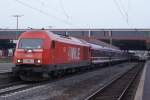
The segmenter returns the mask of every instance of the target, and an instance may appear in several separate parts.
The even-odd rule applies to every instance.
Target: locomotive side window
[[[51,47],[51,48],[55,48],[56,45],[54,40],[52,40]]]

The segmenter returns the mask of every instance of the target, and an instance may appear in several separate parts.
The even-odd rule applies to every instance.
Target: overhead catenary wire
[[[126,0],[127,3],[126,10],[124,8],[124,11],[126,15],[126,20],[129,26],[132,27],[134,26],[131,25],[131,21],[129,24],[129,13],[131,4],[131,0]],[[123,6],[122,2],[120,0],[120,2],[122,5]]]
[[[126,12],[125,12],[121,9],[119,4],[117,0],[113,0],[117,8],[125,21],[129,26],[128,19]]]
[[[121,8],[122,8],[122,10],[125,14],[127,17],[127,12],[123,4],[122,5],[122,1],[119,0]]]
[[[37,0],[42,4],[40,5],[45,5],[45,2],[42,0]]]
[[[51,6],[47,6],[46,4],[48,3],[45,3],[45,1],[42,0],[39,0],[35,2],[39,2],[41,4],[41,6],[43,6],[44,8],[49,8],[49,10],[51,10],[54,11],[55,13],[57,13],[57,14],[62,14],[65,15],[65,17],[68,19],[69,16],[68,16],[68,14],[66,13],[66,11],[64,12],[64,10],[63,10],[63,12],[60,11],[54,8],[52,8]],[[63,8],[63,9],[65,9]],[[62,9],[62,8],[61,8]],[[65,14],[64,14],[65,13]]]
[[[63,2],[62,0],[59,0],[60,6],[63,12],[67,19],[69,19],[69,16],[64,7]]]
[[[130,4],[130,0],[127,0],[127,17],[129,21],[129,12]]]
[[[127,8],[125,9],[124,5],[123,5],[121,0],[119,0],[121,6],[124,13],[125,13],[127,22],[128,24],[129,14],[129,4],[130,6],[129,2],[130,4],[129,0],[125,0],[127,1]]]
[[[59,18],[58,17],[51,14],[40,9],[32,6],[28,4],[23,2],[24,1],[18,0],[14,0],[24,6],[34,10],[40,13],[52,18],[56,20],[64,23],[68,25],[74,25],[66,20]]]
[[[126,16],[125,16],[123,11],[122,13],[122,9],[121,9],[119,4],[117,0],[113,0],[118,10],[124,19],[126,20]]]
[[[58,10],[51,7],[50,9],[55,11],[55,13],[59,13],[60,15],[60,13],[64,15],[68,21],[69,17],[69,16],[65,9],[64,4],[63,6],[63,1],[62,0],[58,0],[60,7],[62,11],[61,13],[59,10]],[[39,0],[35,2],[39,2],[42,6],[46,7],[45,2],[43,0]]]

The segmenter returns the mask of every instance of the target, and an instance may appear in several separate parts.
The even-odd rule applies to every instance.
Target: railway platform
[[[0,63],[0,73],[4,73],[11,72],[11,69],[14,65],[11,63]]]
[[[142,75],[140,79],[140,83],[139,84],[135,95],[134,100],[150,100],[150,60],[146,62],[144,68],[143,73],[142,71]]]

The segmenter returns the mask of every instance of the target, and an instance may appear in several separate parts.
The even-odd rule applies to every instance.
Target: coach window
[[[55,44],[56,45],[54,40],[52,40],[51,47],[51,48],[55,48]]]

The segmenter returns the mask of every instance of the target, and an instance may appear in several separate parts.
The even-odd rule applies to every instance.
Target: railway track
[[[8,94],[17,92],[32,88],[33,87],[39,86],[42,85],[49,83],[55,82],[62,79],[67,79],[65,78],[71,77],[77,74],[72,74],[71,75],[67,75],[60,78],[59,76],[59,78],[55,78],[51,80],[37,83],[33,82],[26,82],[26,83],[22,81],[14,81],[11,83],[4,84],[0,84],[0,96],[3,96]],[[86,71],[85,71],[78,73],[77,75],[84,73],[88,71],[90,70],[88,70]],[[94,69],[91,71],[95,70],[97,69]]]
[[[8,83],[7,85],[3,87],[4,86],[0,86],[0,96],[2,96],[9,95],[9,94],[23,91],[29,89],[39,86],[54,82],[55,82],[62,79],[62,80],[72,76],[71,74],[70,76],[66,76],[62,78],[56,78],[48,81],[38,82],[39,83],[35,82],[23,82],[25,81],[18,82],[14,82],[12,85],[11,83],[9,87]]]
[[[2,77],[7,76],[7,77],[12,75],[12,72],[7,72],[3,73],[0,73],[0,77]]]
[[[8,87],[1,89],[0,90],[0,96],[3,95],[16,92],[22,90],[26,89],[31,87],[31,85],[27,84],[18,84],[20,85],[16,85]]]
[[[15,85],[16,87],[25,83],[26,82],[21,81],[19,78],[15,77],[13,77],[12,72],[8,72],[4,73],[0,73],[0,95],[7,93],[8,91],[12,91],[13,88],[10,87],[15,87]],[[14,88],[14,92],[15,90],[15,88]]]
[[[57,79],[53,80],[40,82],[31,82],[17,81],[16,82],[14,81],[13,83],[9,83],[5,85],[0,85],[0,96],[3,96],[11,94],[11,93],[20,92],[24,90],[28,89],[42,85],[49,83],[54,82],[58,80],[59,80],[61,79]]]
[[[25,82],[20,80],[16,81],[14,81],[11,83],[9,82],[5,84],[6,83],[0,84],[0,96],[3,96],[11,94],[11,93],[20,92],[24,90],[28,89],[42,85],[49,83],[55,82],[62,79],[66,79],[66,78],[74,76],[75,75],[67,75],[67,76],[55,78],[47,81],[39,82]],[[81,74],[83,73],[78,73]]]
[[[0,73],[0,89],[10,86],[20,84],[18,83],[24,82],[22,81],[18,78],[17,77],[13,77],[13,76],[12,72],[8,72],[4,73]]]
[[[0,75],[9,75],[13,73],[11,72],[7,72],[3,73],[0,73]]]
[[[23,81],[13,81],[15,82],[11,81],[13,82],[9,82],[1,84],[0,85],[0,90],[4,88],[10,87],[11,86],[18,85],[24,83]]]
[[[111,81],[111,82],[108,83],[101,88],[99,89],[91,95],[86,98],[85,100],[123,100],[127,97],[124,96],[127,95],[127,91],[131,88],[130,87],[135,80],[136,78],[142,70],[144,63],[141,63],[139,64],[124,74],[119,76]]]

